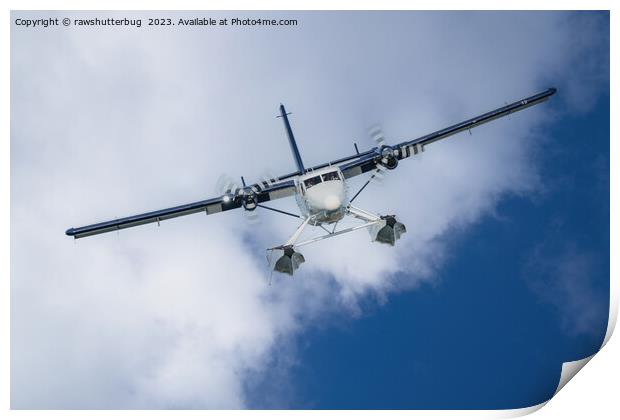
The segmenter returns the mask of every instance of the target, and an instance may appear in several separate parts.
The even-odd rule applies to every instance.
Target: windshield
[[[323,174],[323,181],[329,181],[340,180],[339,176],[337,171],[336,171],[325,174]]]
[[[304,181],[304,186],[305,184],[306,189],[310,188],[315,185],[319,183],[321,183],[321,177],[319,176],[315,176]]]

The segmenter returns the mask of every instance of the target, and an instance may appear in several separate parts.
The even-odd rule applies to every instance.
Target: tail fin
[[[288,138],[292,153],[296,163],[298,171],[303,175],[305,170],[298,148],[287,116],[288,115],[283,104],[280,104],[280,117],[283,119]]]

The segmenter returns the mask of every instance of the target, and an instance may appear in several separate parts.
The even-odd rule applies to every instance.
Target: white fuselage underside
[[[348,203],[346,184],[342,179],[323,181],[308,188],[301,185],[305,177],[300,177],[296,199],[299,207],[304,217],[312,217],[317,224],[322,223],[332,223],[336,222],[344,217],[346,208]]]

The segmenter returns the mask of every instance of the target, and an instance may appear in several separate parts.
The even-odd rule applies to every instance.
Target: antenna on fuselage
[[[302,175],[305,173],[305,169],[292,131],[288,117],[289,113],[287,113],[283,104],[280,104],[280,115],[276,118],[281,118],[283,119],[288,138],[292,153],[300,175]]]

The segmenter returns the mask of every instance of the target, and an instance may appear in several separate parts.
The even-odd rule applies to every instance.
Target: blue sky
[[[466,13],[340,12],[201,12],[216,17],[240,16],[298,18],[300,26],[279,28],[25,28],[11,25],[11,406],[17,408],[514,408],[540,403],[555,391],[562,362],[585,357],[598,348],[605,333],[609,295],[609,26],[607,13],[501,12]],[[280,175],[294,168],[281,122],[275,119],[278,103],[285,102],[306,166],[352,153],[355,140],[362,150],[372,146],[366,129],[380,122],[390,143],[420,136],[552,86],[559,92],[546,103],[428,147],[424,155],[402,163],[382,185],[371,185],[355,203],[368,210],[399,215],[409,230],[394,249],[373,244],[362,231],[303,249],[307,261],[295,279],[276,277],[270,287],[265,278],[264,249],[288,238],[297,222],[265,212],[258,227],[245,224],[242,214],[196,215],[75,242],[63,234],[66,228],[208,198],[222,172],[256,181],[266,169]],[[156,17],[146,12],[72,12],[70,17]],[[12,12],[12,19],[47,17],[49,12]],[[295,212],[294,200],[282,200],[276,206]],[[193,19],[195,12],[181,12],[173,16]]]
[[[486,217],[451,238],[450,258],[436,275],[439,282],[391,297],[385,305],[369,299],[364,302],[364,315],[344,321],[339,314],[326,316],[296,341],[299,358],[288,374],[294,387],[285,392],[289,407],[331,409],[475,409],[486,408],[503,409],[534,405],[551,398],[557,386],[563,362],[587,357],[599,349],[606,332],[609,296],[609,95],[601,93],[585,114],[564,113],[561,83],[559,95],[546,104],[558,112],[558,117],[545,124],[543,143],[535,164],[540,170],[542,192],[534,197],[511,197],[499,201],[495,217]],[[270,388],[268,376],[252,389],[256,406],[268,407],[284,403],[269,393],[285,391]],[[603,43],[596,51],[604,56],[609,52]]]
[[[593,109],[584,115],[558,119],[547,128],[549,136],[540,159],[546,191],[537,199],[508,198],[499,203],[497,212],[502,218],[486,217],[459,234],[450,246],[451,258],[437,274],[438,283],[391,297],[388,303],[380,305],[373,301],[364,302],[364,315],[344,321],[340,315],[327,316],[296,340],[300,358],[288,374],[294,387],[286,393],[290,406],[301,408],[342,409],[366,408],[371,409],[465,409],[525,407],[545,401],[555,392],[563,362],[589,356],[599,348],[606,333],[609,295],[609,98],[603,94]],[[258,407],[265,401],[275,403],[268,395],[272,391],[269,376],[252,390]],[[558,264],[569,264],[578,259],[578,267],[574,267],[576,287],[570,292]]]

